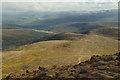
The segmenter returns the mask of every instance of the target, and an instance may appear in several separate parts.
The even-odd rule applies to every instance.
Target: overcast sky
[[[107,2],[103,3],[97,2],[5,2],[2,4],[2,8],[3,12],[8,12],[23,11],[21,12],[26,11],[93,11],[106,10],[117,9],[118,7],[117,2]]]

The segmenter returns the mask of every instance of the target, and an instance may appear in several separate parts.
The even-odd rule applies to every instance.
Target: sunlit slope
[[[39,42],[28,45],[22,46],[15,51],[9,51],[3,52],[3,77],[11,72],[18,73],[23,72],[28,69],[30,70],[38,68],[38,66],[48,67],[48,68],[54,65],[63,65],[74,64],[78,63],[87,59],[92,55],[97,54],[101,55],[106,54],[111,54],[117,52],[118,52],[118,41],[107,37],[97,36],[99,35],[94,35],[90,34],[92,35],[87,35],[84,37],[80,39],[74,40],[59,40],[47,41]]]

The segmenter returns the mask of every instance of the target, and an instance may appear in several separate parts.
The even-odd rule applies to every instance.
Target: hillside
[[[94,34],[100,35],[103,36],[108,37],[119,40],[120,38],[119,34],[120,32],[118,27],[107,27],[105,28],[101,28],[92,30],[91,33]]]
[[[37,70],[32,70],[34,71],[25,70],[27,71],[21,74],[17,74],[13,73],[9,74],[6,78],[7,80],[16,79],[34,80],[63,80],[101,80],[99,79],[106,80],[119,80],[120,78],[120,53],[115,53],[117,54],[109,55],[103,55],[101,56],[97,55],[91,56],[91,58],[85,61],[78,64],[73,65],[59,66],[54,65],[53,67],[49,69],[42,67],[39,66]]]
[[[34,42],[44,41],[49,40],[59,40],[70,39],[74,39],[78,37],[80,37],[80,35],[76,35],[78,32],[78,34],[84,32],[99,28],[103,28],[104,26],[99,25],[95,24],[91,24],[87,22],[71,22],[73,23],[69,23],[61,24],[47,27],[50,29],[43,30],[29,29],[21,28],[13,26],[3,26],[2,35],[3,33],[3,50],[13,50],[17,47],[22,46],[20,45],[30,44]],[[75,35],[71,34],[73,35],[69,34],[70,35],[66,34],[63,33],[71,33],[73,32],[77,33]],[[6,27],[8,29],[3,29]]]
[[[74,40],[58,40],[44,41],[31,44],[22,46],[13,51],[4,51],[3,54],[3,77],[7,76],[8,74],[12,72],[15,73],[20,73],[25,71],[26,70],[32,70],[37,68],[37,66],[40,66],[49,68],[53,66],[54,65],[63,65],[76,64],[82,61],[84,61],[91,57],[89,56],[96,55],[111,54],[118,52],[118,41],[110,38],[109,37],[105,37],[97,35],[89,34],[91,35],[85,35],[84,37]]]
[[[92,24],[88,22],[72,22],[70,23],[59,24],[57,25],[49,26],[49,29],[47,30],[52,31],[57,33],[68,32],[79,32],[80,33],[86,31],[95,29],[100,28],[106,27],[105,26],[97,24]]]
[[[22,45],[29,44],[35,41],[40,39],[40,37],[51,34],[52,34],[54,33],[50,33],[43,31],[38,31],[40,32],[30,29],[2,29],[3,43],[2,45],[4,46],[2,46],[3,50],[13,50],[17,47],[21,46]]]

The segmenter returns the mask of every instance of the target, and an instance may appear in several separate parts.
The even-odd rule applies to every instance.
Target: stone
[[[97,67],[102,65],[106,65],[107,63],[108,62],[100,61],[98,62],[97,62],[91,65],[93,67]]]
[[[52,69],[56,69],[57,66],[55,64],[52,68]]]
[[[106,74],[107,73],[102,73],[95,71],[97,72],[91,72],[93,73],[89,74],[90,78],[113,78],[113,77]]]
[[[120,74],[118,74],[116,75],[112,76],[115,78],[120,78]]]
[[[21,76],[25,76],[25,74],[21,74]]]
[[[105,66],[98,66],[97,69],[100,70],[106,70],[109,69]]]
[[[85,73],[86,73],[90,70],[89,66],[83,66],[82,68],[81,66],[80,73],[80,74]]]
[[[117,57],[118,55],[117,60],[119,60],[120,62],[120,52],[115,54]]]
[[[26,69],[26,73],[29,73],[28,69],[27,71]]]
[[[111,56],[105,56],[103,60],[109,62],[107,61],[111,61],[115,59]]]
[[[11,78],[15,76],[16,75],[12,73],[5,78]]]
[[[120,62],[119,63],[118,61],[117,66],[120,66]]]
[[[45,70],[45,68],[43,67],[38,66],[40,67],[37,69],[41,70]]]
[[[90,80],[85,78],[89,77],[85,74],[78,74],[80,75],[76,76],[77,80]]]
[[[76,72],[76,70],[72,70],[69,72]]]
[[[93,55],[90,60],[90,62],[97,62],[101,60],[101,56],[97,55]]]

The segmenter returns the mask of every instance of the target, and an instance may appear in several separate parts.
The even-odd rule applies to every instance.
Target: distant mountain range
[[[6,29],[6,27],[4,27],[5,26],[12,26],[22,28],[38,29],[42,30],[40,29],[45,30],[49,30],[54,29],[49,26],[52,26],[62,24],[64,24],[74,22],[105,22],[103,21],[107,22],[105,21],[109,22],[118,21],[117,19],[118,15],[117,12],[119,11],[115,10],[104,10],[106,11],[101,11],[94,13],[93,12],[89,13],[83,14],[76,12],[59,12],[61,13],[53,12],[29,12],[13,13],[3,13],[3,23],[3,29]]]

